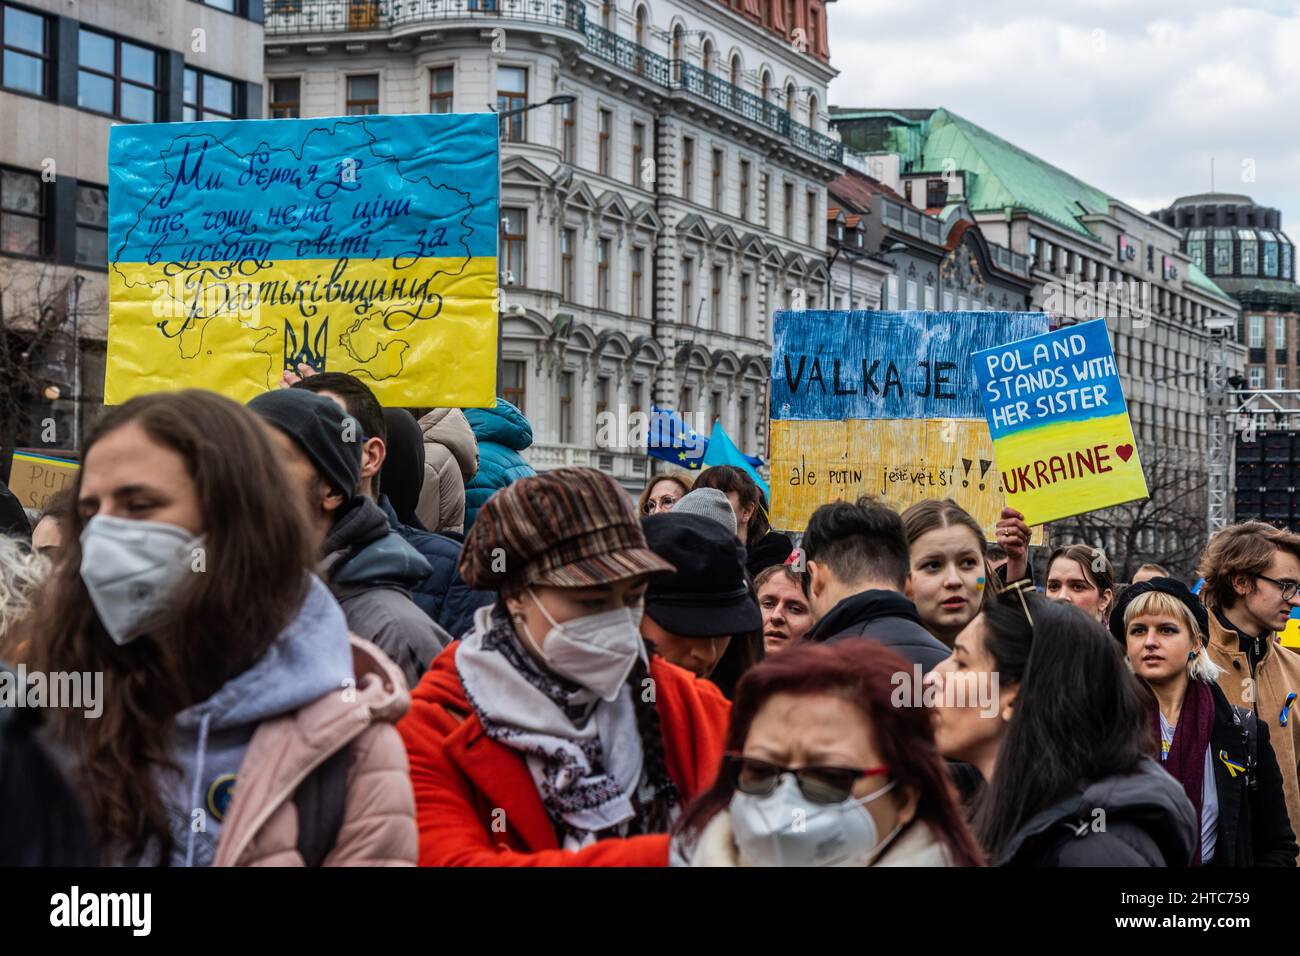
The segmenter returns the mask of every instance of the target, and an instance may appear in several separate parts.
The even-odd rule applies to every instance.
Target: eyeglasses
[[[657,500],[652,498],[647,500],[645,507],[645,514],[652,514],[659,510],[666,511],[670,511],[679,498],[670,495],[666,495]]]
[[[800,790],[807,799],[817,804],[830,804],[843,802],[851,796],[854,784],[861,778],[888,774],[888,767],[857,769],[829,766],[810,766],[794,769],[777,765],[741,754],[729,753],[725,755],[727,771],[734,786],[740,792],[755,796],[765,796],[773,792],[784,775],[793,774]]]
[[[1293,581],[1279,581],[1261,574],[1256,574],[1255,577],[1265,580],[1279,587],[1282,600],[1287,601],[1291,600],[1297,593],[1300,588],[1300,583]]]

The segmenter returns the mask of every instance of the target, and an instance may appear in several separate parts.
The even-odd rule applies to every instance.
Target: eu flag
[[[702,468],[708,440],[693,429],[675,412],[652,405],[646,443],[648,455],[690,470],[698,470]]]

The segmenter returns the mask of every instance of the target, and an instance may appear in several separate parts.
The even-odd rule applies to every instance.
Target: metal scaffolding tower
[[[1211,534],[1225,526],[1230,519],[1229,494],[1235,472],[1236,443],[1235,435],[1240,433],[1244,441],[1253,442],[1259,432],[1300,430],[1300,389],[1229,389],[1221,387],[1207,393],[1207,410],[1209,414],[1208,507],[1207,531]],[[1292,493],[1298,489],[1287,488]],[[1214,365],[1211,369],[1212,383]]]

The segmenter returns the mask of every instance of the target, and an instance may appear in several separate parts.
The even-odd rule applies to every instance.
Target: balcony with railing
[[[588,21],[583,0],[265,0],[265,34],[270,37],[387,31],[406,25],[463,20],[494,23],[510,21],[566,29],[585,36],[587,53],[666,89],[686,91],[792,141],[795,146],[828,162],[843,163],[843,144],[815,130],[792,121],[788,111],[687,61],[670,59]]]
[[[587,23],[585,31],[588,43],[588,52],[602,59],[661,86],[668,87],[672,85],[672,61],[593,23]]]
[[[586,26],[585,4],[580,0],[267,0],[265,11],[265,34],[274,36],[390,30],[403,25],[458,20],[511,21],[565,28],[581,34]]]
[[[824,160],[842,164],[844,147],[843,143],[801,124],[790,122],[789,127],[789,134],[796,146],[819,157]]]
[[[686,90],[742,116],[783,136],[790,135],[792,126],[789,114],[775,105],[701,68],[681,60],[673,60],[672,64],[673,88]]]
[[[988,246],[995,265],[1005,271],[1024,276],[1029,276],[1029,261],[1028,257],[1003,246],[989,243]]]

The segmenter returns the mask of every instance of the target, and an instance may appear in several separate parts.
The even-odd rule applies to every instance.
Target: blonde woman
[[[1180,581],[1158,577],[1130,586],[1121,597],[1111,618],[1111,632],[1123,643],[1130,666],[1151,692],[1151,727],[1153,741],[1159,741],[1161,766],[1181,783],[1200,820],[1200,838],[1194,866],[1294,866],[1298,849],[1288,819],[1281,776],[1265,722],[1257,721],[1251,708],[1231,706],[1216,682],[1221,671],[1206,652],[1207,610]]]

